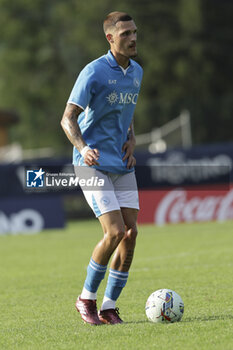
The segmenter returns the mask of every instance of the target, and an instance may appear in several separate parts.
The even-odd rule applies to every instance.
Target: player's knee
[[[137,227],[135,226],[129,229],[128,230],[126,235],[126,239],[131,243],[133,244],[134,243],[135,245],[136,241],[137,235],[138,234]]]
[[[125,234],[124,230],[120,228],[115,228],[117,229],[112,230],[109,235],[112,242],[119,243],[123,238]]]

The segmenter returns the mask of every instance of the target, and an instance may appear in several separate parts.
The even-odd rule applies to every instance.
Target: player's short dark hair
[[[106,35],[108,31],[111,28],[115,27],[116,23],[120,21],[131,21],[132,19],[132,17],[128,14],[124,12],[120,12],[116,11],[108,14],[103,23],[103,29]]]

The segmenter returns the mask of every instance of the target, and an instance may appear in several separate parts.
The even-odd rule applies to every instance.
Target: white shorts
[[[139,210],[139,200],[135,172],[132,172],[124,174],[116,174],[97,170],[94,168],[79,166],[75,166],[75,175],[80,179],[85,179],[85,181],[80,181],[79,184],[88,203],[97,217],[98,217],[105,213],[115,210],[120,210],[121,207],[128,208],[133,208]],[[86,180],[86,184],[82,184],[85,182]]]

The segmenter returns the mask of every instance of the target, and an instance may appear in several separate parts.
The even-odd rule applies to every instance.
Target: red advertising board
[[[209,185],[207,186],[192,188],[176,188],[164,190],[148,190],[139,192],[140,202],[140,208],[138,220],[139,223],[154,223],[157,225],[163,225],[167,223],[193,222],[210,221],[223,221],[233,219],[233,185],[227,187],[225,186]]]

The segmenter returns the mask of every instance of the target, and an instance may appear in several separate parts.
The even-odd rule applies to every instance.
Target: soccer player
[[[76,308],[85,322],[94,325],[123,323],[115,304],[123,288],[126,284],[133,257],[137,233],[136,219],[139,208],[138,194],[134,168],[136,161],[133,155],[135,144],[135,138],[133,124],[133,116],[139,93],[143,72],[141,67],[132,58],[136,57],[137,53],[136,43],[137,39],[137,28],[134,21],[127,13],[119,12],[111,12],[105,19],[103,25],[105,35],[110,45],[108,53],[88,64],[80,73],[74,86],[65,109],[61,124],[68,138],[74,146],[73,153],[73,162],[77,176],[83,173],[103,179],[104,185],[89,191],[85,186],[81,186],[85,197],[90,206],[98,218],[103,230],[103,237],[94,249],[88,266],[86,279],[81,293],[76,302]],[[109,261],[113,252],[106,289],[101,308],[98,314],[96,303],[98,288],[105,275]]]

